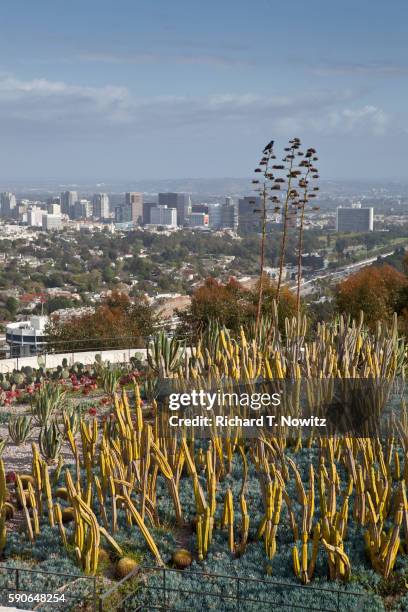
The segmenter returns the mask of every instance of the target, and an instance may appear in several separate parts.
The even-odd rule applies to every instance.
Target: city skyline
[[[3,30],[0,40],[0,126],[2,137],[0,156],[2,180],[51,177],[105,177],[115,180],[193,177],[249,177],[265,141],[274,136],[281,150],[288,138],[298,135],[307,146],[315,146],[319,152],[322,179],[368,179],[399,180],[404,179],[408,120],[405,104],[408,63],[405,35],[408,7],[400,0],[393,3],[392,10],[378,1],[353,4],[348,0],[329,9],[319,0],[308,6],[296,1],[286,8],[261,0],[255,7],[248,1],[201,4],[182,0],[174,4],[122,1],[120,12],[112,2],[74,2],[57,6],[47,0],[36,6],[18,2],[0,9]]]

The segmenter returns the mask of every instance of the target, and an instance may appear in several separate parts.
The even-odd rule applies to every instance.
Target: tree
[[[365,313],[365,321],[372,327],[377,321],[389,321],[393,314],[399,310],[401,292],[406,291],[408,282],[406,277],[391,266],[386,264],[379,266],[372,266],[364,268],[360,271],[344,280],[337,286],[335,298],[338,310],[348,314],[357,319],[361,310]]]
[[[239,332],[240,326],[246,327],[256,323],[259,300],[259,288],[257,284],[253,289],[246,289],[232,277],[224,284],[210,277],[193,293],[190,307],[186,310],[176,312],[180,320],[179,335],[196,338],[209,324],[212,320],[226,327],[233,333]],[[283,331],[285,317],[290,317],[296,315],[296,297],[285,285],[281,290],[278,312],[280,325]],[[262,312],[263,316],[270,316],[272,309],[272,301],[277,299],[277,286],[264,276],[263,281],[263,291]]]
[[[143,298],[139,298],[137,302],[132,303],[127,295],[119,292],[114,292],[94,310],[79,316],[73,316],[63,320],[57,316],[52,317],[46,331],[48,346],[59,352],[90,349],[127,348],[138,348],[145,347],[146,343],[145,338],[149,336],[153,331],[156,318],[148,302]]]
[[[6,300],[5,305],[7,311],[10,317],[10,318],[14,318],[18,311],[19,307],[19,301],[15,298],[13,296],[9,296]]]

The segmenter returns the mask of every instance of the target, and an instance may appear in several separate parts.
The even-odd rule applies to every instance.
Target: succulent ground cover
[[[290,609],[297,604],[321,608],[322,596],[312,586],[344,590],[342,609],[406,609],[408,571],[408,509],[406,489],[408,474],[408,418],[402,401],[391,434],[382,437],[322,436],[315,431],[304,437],[283,427],[273,436],[265,432],[248,441],[237,428],[228,436],[214,434],[205,440],[176,434],[164,425],[157,397],[158,381],[165,379],[182,388],[189,383],[201,388],[222,385],[224,381],[241,381],[312,380],[311,400],[324,390],[325,379],[370,379],[380,386],[405,376],[406,351],[394,327],[379,326],[371,333],[362,323],[339,319],[319,327],[313,339],[306,339],[307,319],[287,320],[282,334],[276,319],[268,326],[260,324],[256,337],[244,329],[235,337],[214,325],[204,333],[196,345],[186,350],[184,344],[161,333],[149,345],[148,362],[144,367],[121,372],[97,362],[91,374],[93,387],[85,397],[71,376],[46,374],[25,404],[19,404],[21,420],[9,419],[14,424],[0,464],[0,545],[3,563],[97,578],[98,590],[105,590],[132,570],[137,573],[111,599],[112,610],[127,588],[128,609],[136,608],[137,602],[160,603],[161,574],[149,571],[150,566],[180,568],[182,572],[168,574],[169,601],[178,609],[236,609],[236,603],[214,598],[214,594],[233,594],[230,580],[196,577],[194,571],[261,579],[271,584],[245,583],[246,598],[259,600],[275,597],[277,609]],[[29,460],[23,470],[12,468],[9,452],[19,440]],[[70,587],[80,600],[86,587],[79,578]],[[273,581],[279,579],[305,589],[271,587]],[[373,413],[382,409],[378,394],[370,398]],[[207,591],[203,596],[178,594],[177,589]],[[326,605],[338,595],[323,592]],[[4,406],[5,414],[16,411],[16,404]],[[249,602],[242,609],[255,609],[255,604]],[[363,593],[363,599],[345,593]]]

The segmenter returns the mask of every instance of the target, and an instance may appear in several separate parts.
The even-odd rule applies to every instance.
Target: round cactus
[[[74,521],[74,508],[72,507],[67,507],[62,510],[62,522],[64,523],[68,523]]]
[[[25,376],[21,373],[16,373],[14,374],[13,375],[13,382],[17,385],[21,385],[23,384],[25,380]]]
[[[55,497],[63,500],[66,501],[68,500],[68,493],[66,488],[64,487],[60,487],[56,489],[54,495]]]
[[[9,391],[11,389],[11,385],[10,382],[9,382],[5,380],[5,381],[2,382],[1,386],[4,391]]]
[[[192,554],[188,550],[184,549],[179,549],[174,551],[172,555],[172,562],[174,566],[178,569],[184,569],[190,566],[192,562]]]
[[[117,563],[115,572],[118,579],[122,579],[132,572],[137,568],[138,564],[135,560],[129,557],[122,557]]]
[[[70,373],[68,369],[64,368],[66,369],[62,369],[61,374],[61,378],[64,379],[68,379],[70,377]]]

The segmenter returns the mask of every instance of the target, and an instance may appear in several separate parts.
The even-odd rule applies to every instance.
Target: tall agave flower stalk
[[[319,189],[315,181],[319,178],[318,171],[314,164],[318,160],[315,149],[309,148],[306,152],[303,159],[299,164],[299,168],[302,168],[303,172],[299,178],[298,185],[302,192],[302,197],[298,199],[297,207],[300,213],[298,232],[298,250],[297,273],[297,313],[299,318],[300,310],[300,295],[302,268],[303,234],[304,234],[306,206],[310,200],[316,197],[316,193]],[[313,207],[313,210],[318,210],[318,207]]]
[[[271,163],[276,157],[273,150],[274,141],[271,141],[263,150],[262,156],[257,168],[255,168],[254,172],[263,176],[262,180],[255,178],[252,182],[255,186],[255,191],[259,193],[261,198],[261,209],[254,209],[253,212],[260,215],[261,238],[260,241],[260,263],[258,297],[256,321],[255,334],[257,338],[261,318],[263,294],[265,255],[266,229],[267,221],[267,205],[268,199],[279,203],[279,198],[271,195],[271,188],[274,177],[271,168]]]

